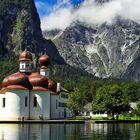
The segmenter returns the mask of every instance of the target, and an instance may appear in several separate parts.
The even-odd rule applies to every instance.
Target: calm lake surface
[[[87,123],[83,124],[0,124],[0,140],[140,140],[140,124],[127,124],[123,123],[119,124],[98,124],[90,123]]]

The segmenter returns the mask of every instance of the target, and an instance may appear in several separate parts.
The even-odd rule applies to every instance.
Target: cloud
[[[73,17],[70,9],[68,8],[63,8],[59,10],[52,13],[48,16],[43,18],[41,22],[42,31],[43,30],[48,30],[57,29],[61,29],[63,30],[69,26],[70,26],[71,22],[72,24]]]
[[[72,23],[76,21],[84,22],[84,23],[89,25],[92,26],[96,24],[101,24],[105,22],[106,22],[109,24],[113,23],[114,22],[116,17],[119,16],[126,19],[130,19],[136,21],[136,22],[140,22],[140,9],[139,11],[140,4],[140,0],[113,0],[109,2],[102,5],[100,5],[94,2],[94,0],[87,0],[80,5],[80,7],[76,8],[72,8],[74,7],[70,4],[69,0],[66,0],[67,6],[63,6],[64,4],[64,0],[63,1],[61,0],[60,4],[58,4],[57,8],[54,8],[52,12],[48,15],[44,16],[41,21],[41,24],[42,30],[46,30],[59,29],[63,30],[70,26],[71,24]]]

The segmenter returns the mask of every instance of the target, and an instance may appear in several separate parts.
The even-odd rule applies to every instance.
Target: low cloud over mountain
[[[64,30],[71,25],[71,23],[78,21],[83,22],[88,25],[91,26],[96,25],[94,24],[99,24],[99,25],[105,22],[109,23],[107,24],[112,24],[115,20],[115,18],[119,16],[120,17],[124,19],[130,19],[136,22],[140,23],[140,9],[139,11],[140,4],[140,0],[112,0],[106,3],[104,1],[98,0],[87,0],[83,2],[83,3],[76,7],[72,7],[74,6],[67,0],[65,1],[61,1],[58,5],[53,7],[52,11],[50,13],[43,17],[41,22],[42,30],[48,30],[59,29]],[[103,1],[103,4],[99,4],[99,2],[102,3]]]

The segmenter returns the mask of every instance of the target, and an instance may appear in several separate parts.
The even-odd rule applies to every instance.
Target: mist
[[[76,8],[74,8],[67,0],[67,6],[62,6],[63,4],[61,1],[61,6],[54,7],[50,14],[45,15],[41,20],[41,26],[42,30],[50,30],[57,29],[64,30],[68,27],[74,22],[80,21],[88,25],[88,26],[99,25],[105,23],[112,24],[118,16],[123,18],[126,19],[130,19],[136,22],[140,23],[140,9],[139,11],[140,4],[140,0],[113,0],[107,3],[100,5],[94,2],[94,0],[86,0],[86,1]]]

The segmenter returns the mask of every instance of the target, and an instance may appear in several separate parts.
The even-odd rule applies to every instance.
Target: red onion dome
[[[42,68],[44,68],[48,67],[48,66],[50,63],[50,59],[48,55],[46,54],[42,55],[39,59],[39,63]]]
[[[2,82],[2,90],[5,90],[8,84],[8,77],[4,78],[4,80]]]
[[[48,90],[48,80],[46,76],[43,76],[37,73],[33,73],[29,76],[29,80],[32,85],[34,91],[35,90],[41,90],[43,91],[46,90],[44,91]]]
[[[8,84],[8,77],[4,78],[4,80],[2,82],[2,88],[6,88]]]
[[[54,92],[58,91],[57,90],[57,83],[51,80],[48,80],[48,89]]]
[[[19,61],[23,61],[27,60],[28,61],[32,61],[32,56],[30,52],[26,49],[20,54],[19,59]]]
[[[23,89],[27,90],[28,89],[32,89],[31,85],[26,74],[18,72],[13,74],[9,76],[7,77],[9,78],[5,78],[3,82],[3,89],[5,87],[9,89]]]

